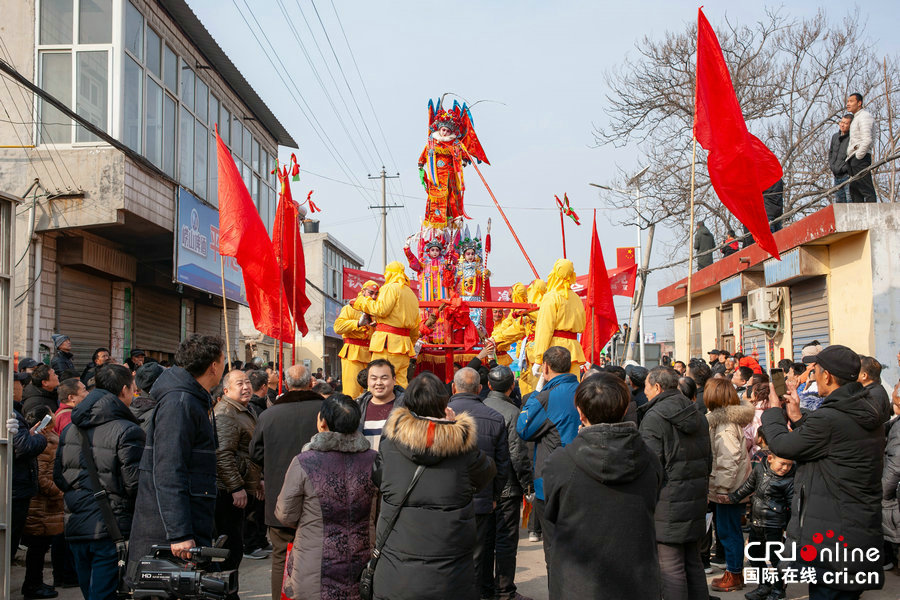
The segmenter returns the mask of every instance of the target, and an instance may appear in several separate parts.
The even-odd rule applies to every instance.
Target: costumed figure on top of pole
[[[443,108],[443,96],[436,104],[430,99],[428,106],[428,119],[429,135],[427,144],[418,161],[420,177],[428,195],[424,224],[425,228],[443,229],[448,227],[459,228],[463,218],[470,218],[465,212],[463,198],[465,189],[463,167],[473,160],[489,164],[474,129],[471,113],[466,104],[461,105],[455,100],[451,109]]]
[[[351,304],[347,304],[341,310],[333,325],[334,332],[343,337],[344,344],[339,353],[341,360],[343,393],[357,399],[365,390],[357,383],[357,376],[367,365],[371,361],[370,340],[375,327],[370,316],[354,308]],[[379,290],[378,283],[368,279],[362,286],[361,294],[371,299],[376,298]]]

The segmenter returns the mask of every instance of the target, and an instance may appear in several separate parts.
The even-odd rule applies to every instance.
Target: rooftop
[[[836,204],[827,206],[773,234],[781,255],[799,246],[825,246],[842,237],[873,229],[884,229],[900,231],[900,203],[874,203],[870,204]],[[708,292],[724,280],[744,271],[763,271],[763,263],[773,258],[755,243],[727,257],[720,258],[711,265],[692,274],[692,297]],[[658,291],[658,303],[659,307],[676,305],[686,302],[686,291],[687,277]]]

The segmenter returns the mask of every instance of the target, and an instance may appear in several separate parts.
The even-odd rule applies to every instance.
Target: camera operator
[[[169,544],[173,555],[183,559],[189,558],[189,549],[196,546],[209,546],[212,542],[216,496],[216,447],[214,431],[209,416],[212,400],[209,392],[221,381],[224,368],[223,341],[217,337],[193,334],[181,343],[175,355],[176,366],[168,369],[157,379],[150,393],[157,402],[154,415],[147,428],[147,442],[140,466],[140,479],[129,553],[128,578],[133,585],[141,557],[148,555],[153,544]]]

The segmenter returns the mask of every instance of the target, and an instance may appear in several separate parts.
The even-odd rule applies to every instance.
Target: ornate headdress
[[[425,244],[424,249],[426,252],[430,249],[434,247],[442,251],[443,249],[443,244],[441,240],[437,238],[435,238]]]
[[[436,101],[429,99],[428,108],[428,117],[429,133],[433,133],[442,127],[446,127],[455,133],[457,137],[465,146],[469,154],[480,162],[489,163],[474,130],[474,124],[470,110],[465,103],[461,105],[455,100],[451,109],[447,109],[442,106],[443,96]]]
[[[476,232],[475,236],[471,236],[471,235],[467,225],[456,244],[456,251],[462,257],[466,251],[470,249],[474,250],[477,256],[481,258],[482,252],[482,242],[480,229],[480,225]]]

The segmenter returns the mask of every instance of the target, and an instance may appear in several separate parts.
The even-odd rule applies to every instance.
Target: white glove
[[[423,341],[420,337],[415,343],[414,346],[414,350],[417,356],[420,353],[423,345]]]
[[[525,497],[529,504],[533,504],[533,503],[535,499],[535,492],[528,493]]]
[[[541,374],[542,364],[537,363],[532,366],[532,374],[536,377],[540,375]]]
[[[7,419],[7,429],[10,437],[15,436],[19,430],[19,426],[18,419],[14,417]]]

